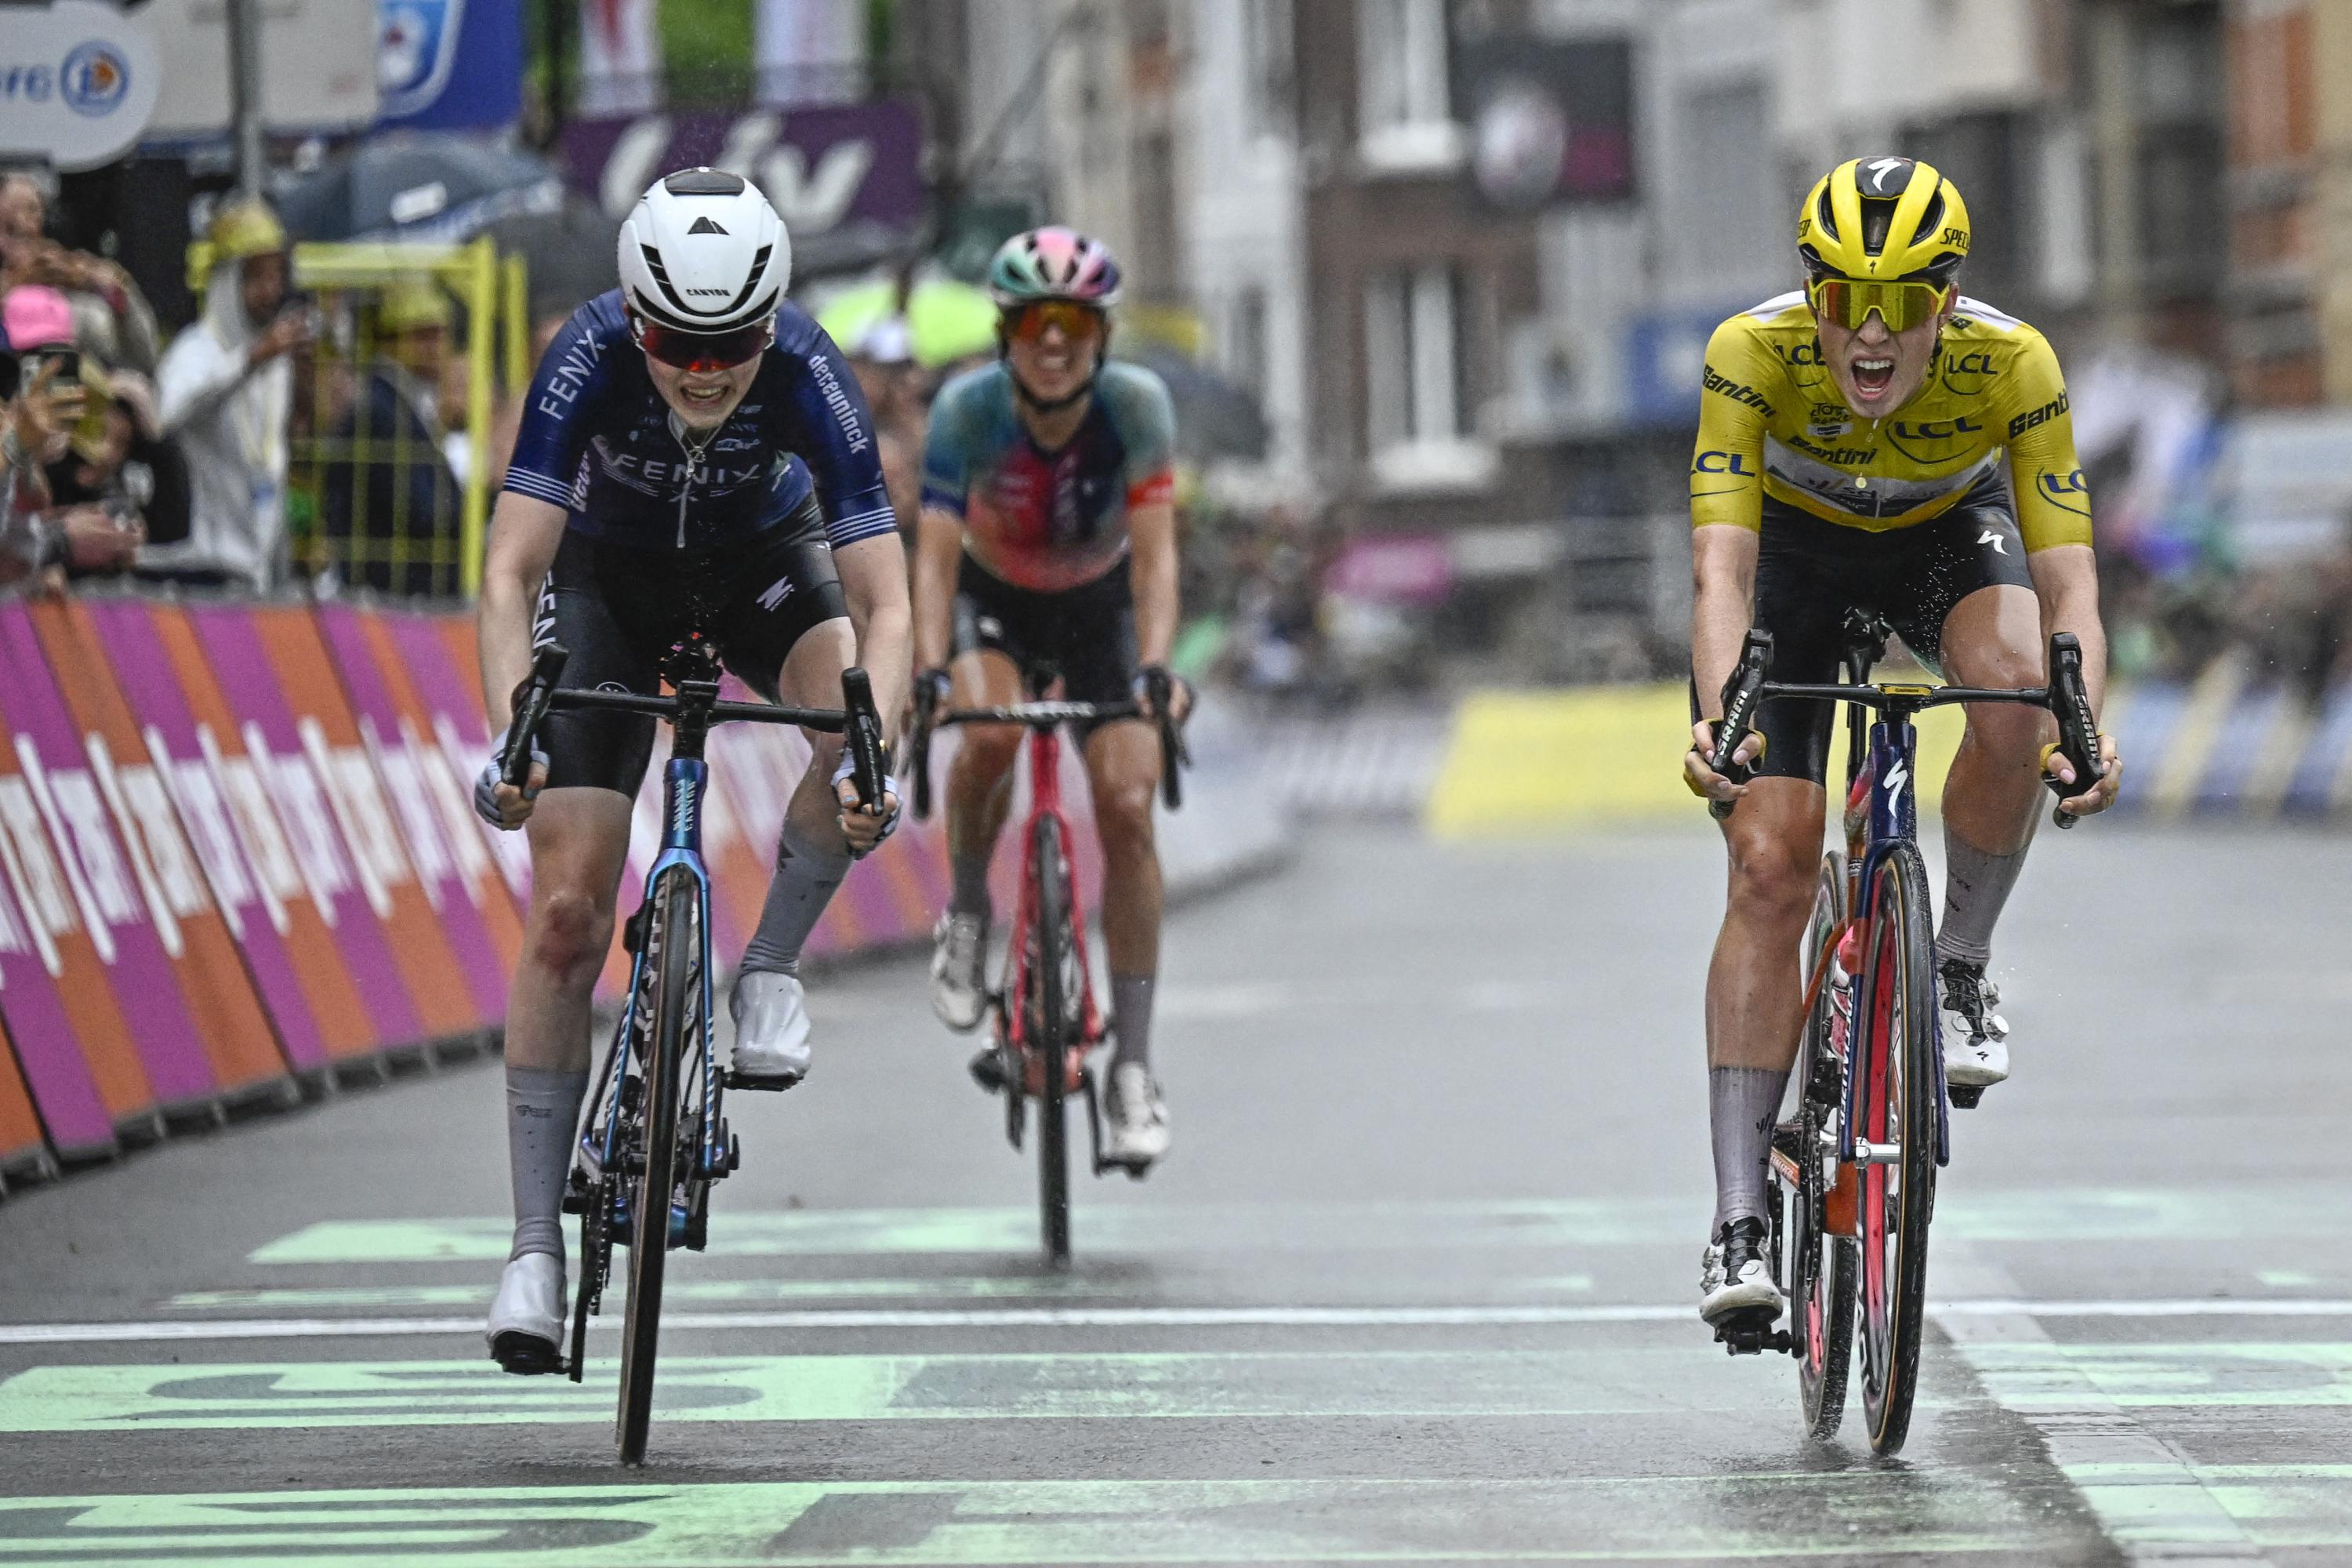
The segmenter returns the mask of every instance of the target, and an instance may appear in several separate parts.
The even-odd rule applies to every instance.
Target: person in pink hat
[[[71,306],[60,291],[45,286],[23,285],[0,297],[0,335],[5,335],[5,350],[0,360],[0,583],[11,583],[43,568],[69,564],[92,571],[127,567],[141,541],[137,531],[121,530],[105,511],[94,507],[52,508],[43,467],[63,457],[84,411],[85,389],[74,360]]]

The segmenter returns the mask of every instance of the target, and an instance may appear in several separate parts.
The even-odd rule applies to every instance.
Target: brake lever
[[[2073,632],[2053,633],[2049,645],[2049,705],[2059,725],[2058,754],[2065,759],[2075,773],[2073,784],[2045,774],[2046,784],[2062,801],[2095,786],[2104,775],[2095,720],[2089,702],[2079,639]],[[2071,829],[2082,820],[2061,805],[2053,811],[2053,823],[2059,829]]]
[[[1772,654],[1772,634],[1760,629],[1750,629],[1746,635],[1739,661],[1727,679],[1721,695],[1724,716],[1715,727],[1714,771],[1736,785],[1747,784],[1754,775],[1754,767],[1733,760],[1753,729]],[[1728,818],[1735,802],[1710,801],[1709,813],[1717,822]]]
[[[501,781],[520,790],[528,787],[533,743],[548,712],[553,694],[569,658],[568,650],[559,643],[550,642],[536,649],[531,673],[515,692],[510,701],[511,716],[505,745],[498,761]]]

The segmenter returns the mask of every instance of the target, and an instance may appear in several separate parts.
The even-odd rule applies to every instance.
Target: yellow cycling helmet
[[[269,205],[257,198],[245,197],[224,204],[216,212],[206,233],[212,265],[288,251],[289,244],[286,229]]]
[[[1839,165],[1814,185],[1801,209],[1797,247],[1810,271],[1832,273],[1858,280],[1886,281],[1919,277],[1947,288],[1956,276],[1969,250],[1970,233],[1968,211],[1956,186],[1932,165],[1893,155],[1852,160]]]

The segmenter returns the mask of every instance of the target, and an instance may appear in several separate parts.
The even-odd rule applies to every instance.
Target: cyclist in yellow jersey
[[[1815,185],[1801,210],[1797,242],[1806,286],[1727,321],[1709,340],[1690,484],[1695,559],[1693,749],[1685,757],[1685,782],[1706,798],[1738,803],[1723,826],[1729,855],[1728,904],[1707,978],[1706,1026],[1717,1205],[1702,1276],[1703,1318],[1785,1306],[1766,1258],[1766,1159],[1799,1035],[1802,1001],[1794,952],[1811,910],[1824,816],[1831,705],[1768,702],[1739,759],[1758,771],[1737,785],[1714,768],[1712,721],[1750,625],[1775,635],[1774,679],[1832,681],[1848,608],[1876,612],[1922,660],[1969,686],[2041,685],[2047,634],[2069,630],[2080,637],[2094,705],[2103,695],[2105,645],[2098,612],[2089,495],[2074,451],[2067,396],[2054,353],[2035,329],[1958,291],[1970,226],[1958,189],[1931,166],[1895,156],[1843,163]],[[2039,709],[1969,707],[1965,737],[1944,787],[1947,896],[1937,940],[1946,1074],[1953,1084],[1988,1086],[2008,1076],[2007,1032],[1985,973],[1992,928],[2021,866],[2036,822],[2044,766],[2081,788],[2064,805],[2084,815],[2111,805],[2121,771],[2112,741],[2101,738],[2102,777],[2084,782],[2049,751],[2053,721]]]

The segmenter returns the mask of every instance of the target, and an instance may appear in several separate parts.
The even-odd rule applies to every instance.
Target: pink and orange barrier
[[[488,747],[467,616],[341,605],[190,605],[98,598],[0,605],[0,1171],[99,1157],[241,1100],[290,1098],[297,1079],[439,1040],[496,1030],[521,939],[529,867],[522,836],[491,832],[472,815],[469,788]],[[758,917],[782,816],[806,755],[797,733],[741,725],[713,735],[715,789],[705,822],[721,952],[740,946]],[[883,850],[856,868],[812,946],[828,953],[904,941],[925,932],[946,885],[937,826],[908,823]],[[633,903],[652,847],[659,769],[651,770],[624,903]],[[608,990],[626,977],[617,961],[606,970]]]

